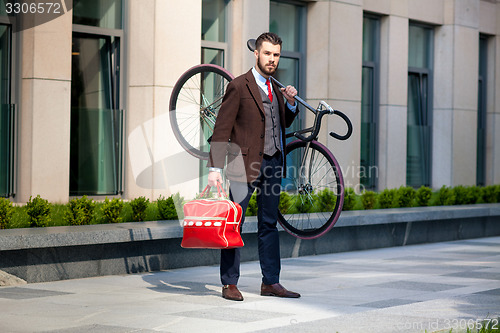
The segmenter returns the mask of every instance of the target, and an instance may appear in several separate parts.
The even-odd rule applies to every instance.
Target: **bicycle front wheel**
[[[212,136],[216,118],[218,114],[228,83],[234,78],[229,72],[220,66],[209,64],[204,64],[193,67],[184,73],[178,80],[173,89],[170,101],[169,109],[171,125],[175,136],[178,141],[183,148],[192,155],[201,159],[208,159],[209,145],[208,139]]]
[[[293,236],[303,239],[313,239],[322,236],[332,228],[340,216],[344,199],[344,187],[343,178],[340,167],[332,153],[323,145],[317,141],[307,142],[298,140],[286,145],[287,173],[282,182],[282,191],[280,203],[279,222],[284,229]]]

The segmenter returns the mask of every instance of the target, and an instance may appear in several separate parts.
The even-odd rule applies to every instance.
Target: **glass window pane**
[[[427,104],[426,92],[428,88],[428,80],[426,75],[410,73],[408,79],[408,97],[407,144],[407,185],[413,187],[430,186],[430,129],[428,125]]]
[[[223,67],[224,65],[224,51],[219,49],[202,48],[202,52],[201,63],[206,64],[213,64],[218,65]]]
[[[93,26],[102,28],[115,29],[122,29],[122,15],[123,7],[122,0],[73,0],[73,23],[77,24]]]
[[[70,159],[70,194],[74,195],[93,194],[97,195],[106,194],[118,194],[121,171],[121,140],[122,118],[121,111],[113,108],[113,89],[111,53],[113,39],[109,37],[93,37],[82,35],[75,35],[73,39],[72,96]]]
[[[367,17],[364,17],[363,22],[363,51],[362,53],[363,57],[362,61],[369,61],[373,62],[376,61],[376,37],[378,25],[378,21],[379,20]]]
[[[283,42],[282,46],[284,51],[289,51],[300,52],[300,47],[299,43],[300,39],[300,29],[301,25],[300,18],[301,17],[300,12],[302,7],[289,4],[271,1],[270,6],[270,31],[279,35]]]
[[[12,161],[11,153],[12,141],[12,111],[10,103],[10,37],[11,31],[9,26],[4,25],[0,25],[0,196],[8,196],[10,191],[10,165]]]
[[[376,123],[374,119],[374,69],[369,67],[364,67],[362,70],[362,98],[361,121],[361,139],[360,162],[361,169],[360,178],[361,184],[366,188],[373,188],[376,186],[375,181],[375,174],[371,173],[376,169],[375,153],[376,131]]]
[[[408,58],[409,67],[424,68],[430,68],[431,66],[430,56],[432,39],[432,29],[420,26],[410,25],[409,28],[409,60]]]
[[[217,42],[226,42],[226,6],[229,0],[202,0],[202,40],[212,41]]]
[[[479,67],[478,95],[477,142],[476,180],[476,184],[484,186],[486,183],[486,101],[487,95],[486,97],[487,88],[486,90],[487,80],[487,38],[481,35],[479,42]]]

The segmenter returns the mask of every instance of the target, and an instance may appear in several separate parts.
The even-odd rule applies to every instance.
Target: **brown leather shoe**
[[[224,285],[222,288],[222,297],[229,300],[238,301],[243,301],[243,297],[236,285]]]
[[[264,296],[274,296],[286,298],[299,298],[301,295],[298,293],[290,291],[285,288],[279,283],[278,283],[271,285],[266,285],[262,283],[261,286],[261,295]]]

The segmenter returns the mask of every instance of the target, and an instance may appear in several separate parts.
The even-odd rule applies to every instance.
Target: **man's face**
[[[259,69],[262,75],[266,77],[273,75],[277,69],[280,57],[281,45],[274,45],[270,42],[264,41],[261,46],[259,50],[255,50],[254,52],[256,59],[257,69]]]

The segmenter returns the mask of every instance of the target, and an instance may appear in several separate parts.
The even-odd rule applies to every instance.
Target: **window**
[[[479,41],[479,65],[478,88],[478,107],[477,130],[477,147],[476,184],[482,186],[486,184],[485,174],[486,156],[486,118],[487,112],[486,107],[487,95],[486,97],[487,87],[487,61],[488,41],[487,36],[481,35]]]
[[[227,51],[227,7],[230,0],[202,0],[202,31],[201,35],[202,39],[202,46],[201,63],[210,64],[215,64],[224,67],[225,65],[225,54]]]
[[[14,107],[11,103],[11,48],[12,30],[7,21],[0,21],[0,196],[7,197],[13,195],[14,146]]]
[[[120,107],[120,53],[122,31],[116,29],[121,27],[122,4],[119,0],[95,1],[74,1],[74,23],[80,23],[73,25],[72,69],[71,104],[70,175],[70,195],[114,195],[122,192],[122,147],[123,113]]]
[[[118,0],[73,0],[73,24],[77,24],[110,29],[122,29],[122,1]]]
[[[303,69],[302,61],[305,36],[305,20],[306,8],[302,5],[276,1],[270,1],[270,24],[269,31],[277,34],[282,40],[282,47],[279,65],[275,77],[281,82],[286,85],[292,85],[296,87],[299,93],[304,90],[303,77],[302,73]],[[290,129],[290,131],[296,130],[301,127],[301,119],[296,119]],[[305,112],[300,112],[299,117],[303,116]]]
[[[432,65],[433,59],[432,55],[433,35],[433,30],[428,27],[415,24],[410,24],[409,29],[409,49],[408,94],[407,129],[407,160],[406,181],[408,186],[416,187],[425,186],[430,186],[431,174],[431,141],[432,77]]]
[[[378,130],[377,126],[378,112],[378,98],[379,66],[379,46],[380,18],[365,14],[363,21],[363,66],[362,70],[361,129],[361,146],[360,153],[361,157],[360,164],[360,181],[364,188],[369,189],[375,189],[377,182],[377,146]]]

